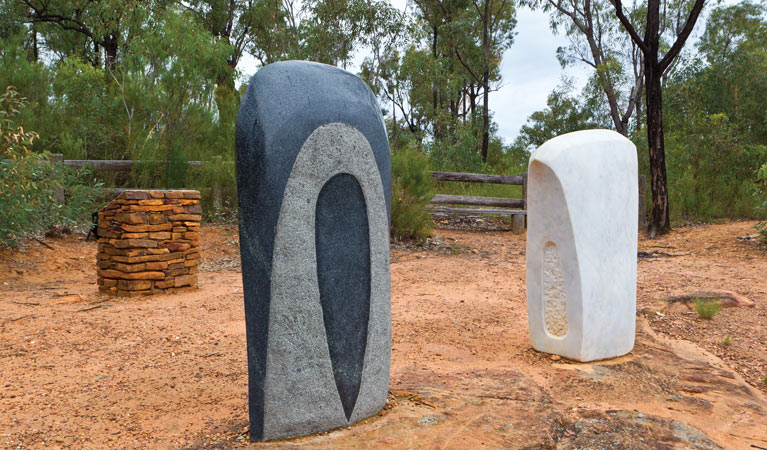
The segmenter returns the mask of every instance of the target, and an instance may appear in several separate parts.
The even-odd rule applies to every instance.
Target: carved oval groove
[[[330,358],[336,385],[347,420],[351,417],[360,389],[367,338],[370,308],[371,280],[370,241],[367,209],[361,186],[355,177],[345,172],[331,177],[322,188],[317,198],[315,222],[315,232],[317,263],[317,277]]]

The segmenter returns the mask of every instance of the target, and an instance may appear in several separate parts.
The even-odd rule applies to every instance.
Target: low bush
[[[90,213],[99,207],[103,196],[99,185],[93,182],[87,170],[72,170],[51,162],[48,153],[36,153],[29,150],[37,137],[37,133],[26,131],[16,120],[16,114],[25,101],[10,86],[0,96],[0,187],[0,246],[15,246],[21,237],[43,233],[53,227],[71,228],[89,223],[91,219]],[[63,187],[67,194],[66,202],[57,201],[56,192]]]
[[[431,219],[426,206],[433,196],[435,184],[430,172],[429,160],[426,156],[415,150],[404,148],[395,152],[392,156],[392,176],[391,233],[393,237],[400,239],[408,239],[423,240],[430,236],[432,226]]]
[[[758,223],[756,227],[762,237],[762,242],[767,245],[767,162],[757,171],[757,186],[756,193],[757,213],[758,217],[762,219],[762,221]]]
[[[721,308],[721,304],[717,302],[713,301],[708,301],[701,299],[695,299],[693,303],[695,310],[698,314],[700,318],[706,320],[710,320],[718,313]]]

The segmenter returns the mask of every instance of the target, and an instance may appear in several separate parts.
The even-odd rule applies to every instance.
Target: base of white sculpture
[[[529,331],[533,347],[537,350],[584,362],[620,356],[630,352],[634,345],[636,304],[636,266],[638,206],[638,174],[636,149],[633,143],[618,133],[606,130],[588,130],[563,135],[546,142],[531,157],[528,174],[527,282]]]

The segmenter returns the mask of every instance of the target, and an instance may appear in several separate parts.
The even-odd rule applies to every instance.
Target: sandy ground
[[[680,228],[661,240],[641,240],[640,251],[666,253],[639,259],[638,342],[629,356],[582,365],[533,351],[528,341],[525,299],[525,239],[507,232],[435,230],[436,239],[424,248],[394,247],[391,254],[393,337],[390,403],[380,415],[344,429],[286,441],[255,444],[248,443],[246,346],[236,228],[224,226],[203,227],[203,263],[199,291],[128,300],[99,296],[95,282],[95,244],[77,236],[47,240],[53,251],[33,242],[18,251],[0,251],[0,448],[296,448],[517,448],[596,449],[619,448],[702,449],[767,447],[767,251],[754,241],[736,238],[754,233],[752,221]],[[685,308],[669,307],[663,298],[708,289],[728,289],[754,300],[754,308],[725,308],[708,322]]]

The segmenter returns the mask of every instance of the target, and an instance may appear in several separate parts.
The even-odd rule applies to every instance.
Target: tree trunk
[[[490,23],[490,14],[489,7],[491,0],[484,0],[484,7],[483,30],[483,39],[482,43],[483,51],[483,63],[484,67],[483,76],[483,88],[484,92],[483,103],[483,129],[481,153],[483,162],[487,162],[487,156],[489,144],[489,132],[490,124],[489,119],[489,101],[490,53],[489,31]]]
[[[112,70],[117,62],[118,48],[118,38],[116,33],[104,37],[101,43],[105,50],[105,68]]]
[[[35,28],[33,24],[32,30],[33,36],[33,47],[32,58],[33,62],[38,63],[39,59],[38,34],[36,30],[36,26]]]
[[[432,28],[433,35],[432,42],[432,56],[435,62],[437,61],[438,52],[437,48],[438,38],[438,26],[434,25]],[[436,83],[432,82],[432,92],[433,110],[433,114],[436,118],[438,107],[438,88]],[[434,137],[439,138],[441,134],[441,130],[439,125],[435,121],[434,132]]]
[[[662,80],[664,73],[678,55],[692,31],[704,4],[704,0],[696,0],[682,29],[677,31],[677,38],[660,62],[658,58],[660,38],[660,0],[648,0],[647,5],[644,39],[640,38],[635,29],[623,12],[622,0],[611,0],[619,20],[643,54],[645,73],[646,121],[650,162],[651,186],[653,197],[652,217],[648,229],[651,237],[670,232],[669,203],[666,172],[664,140],[662,120]]]
[[[490,126],[489,111],[489,72],[486,68],[483,83],[484,94],[483,101],[483,129],[481,153],[483,162],[487,162],[487,157],[489,145],[489,130]]]
[[[641,85],[638,93],[637,96],[638,97],[635,103],[636,107],[636,129],[637,131],[641,131],[642,126],[642,122],[641,117],[642,119],[641,108],[641,102],[642,88]]]
[[[476,101],[477,93],[474,84],[470,84],[469,99],[470,120],[472,125],[475,125],[476,113]]]
[[[662,119],[662,98],[661,75],[658,71],[657,64],[646,63],[646,98],[647,120],[647,131],[649,151],[652,195],[652,216],[648,227],[648,231],[651,237],[669,232],[671,228],[670,225],[665,156],[664,139]]]
[[[397,129],[398,127],[396,117],[396,106],[393,100],[392,102],[392,151],[396,151],[397,139]]]

